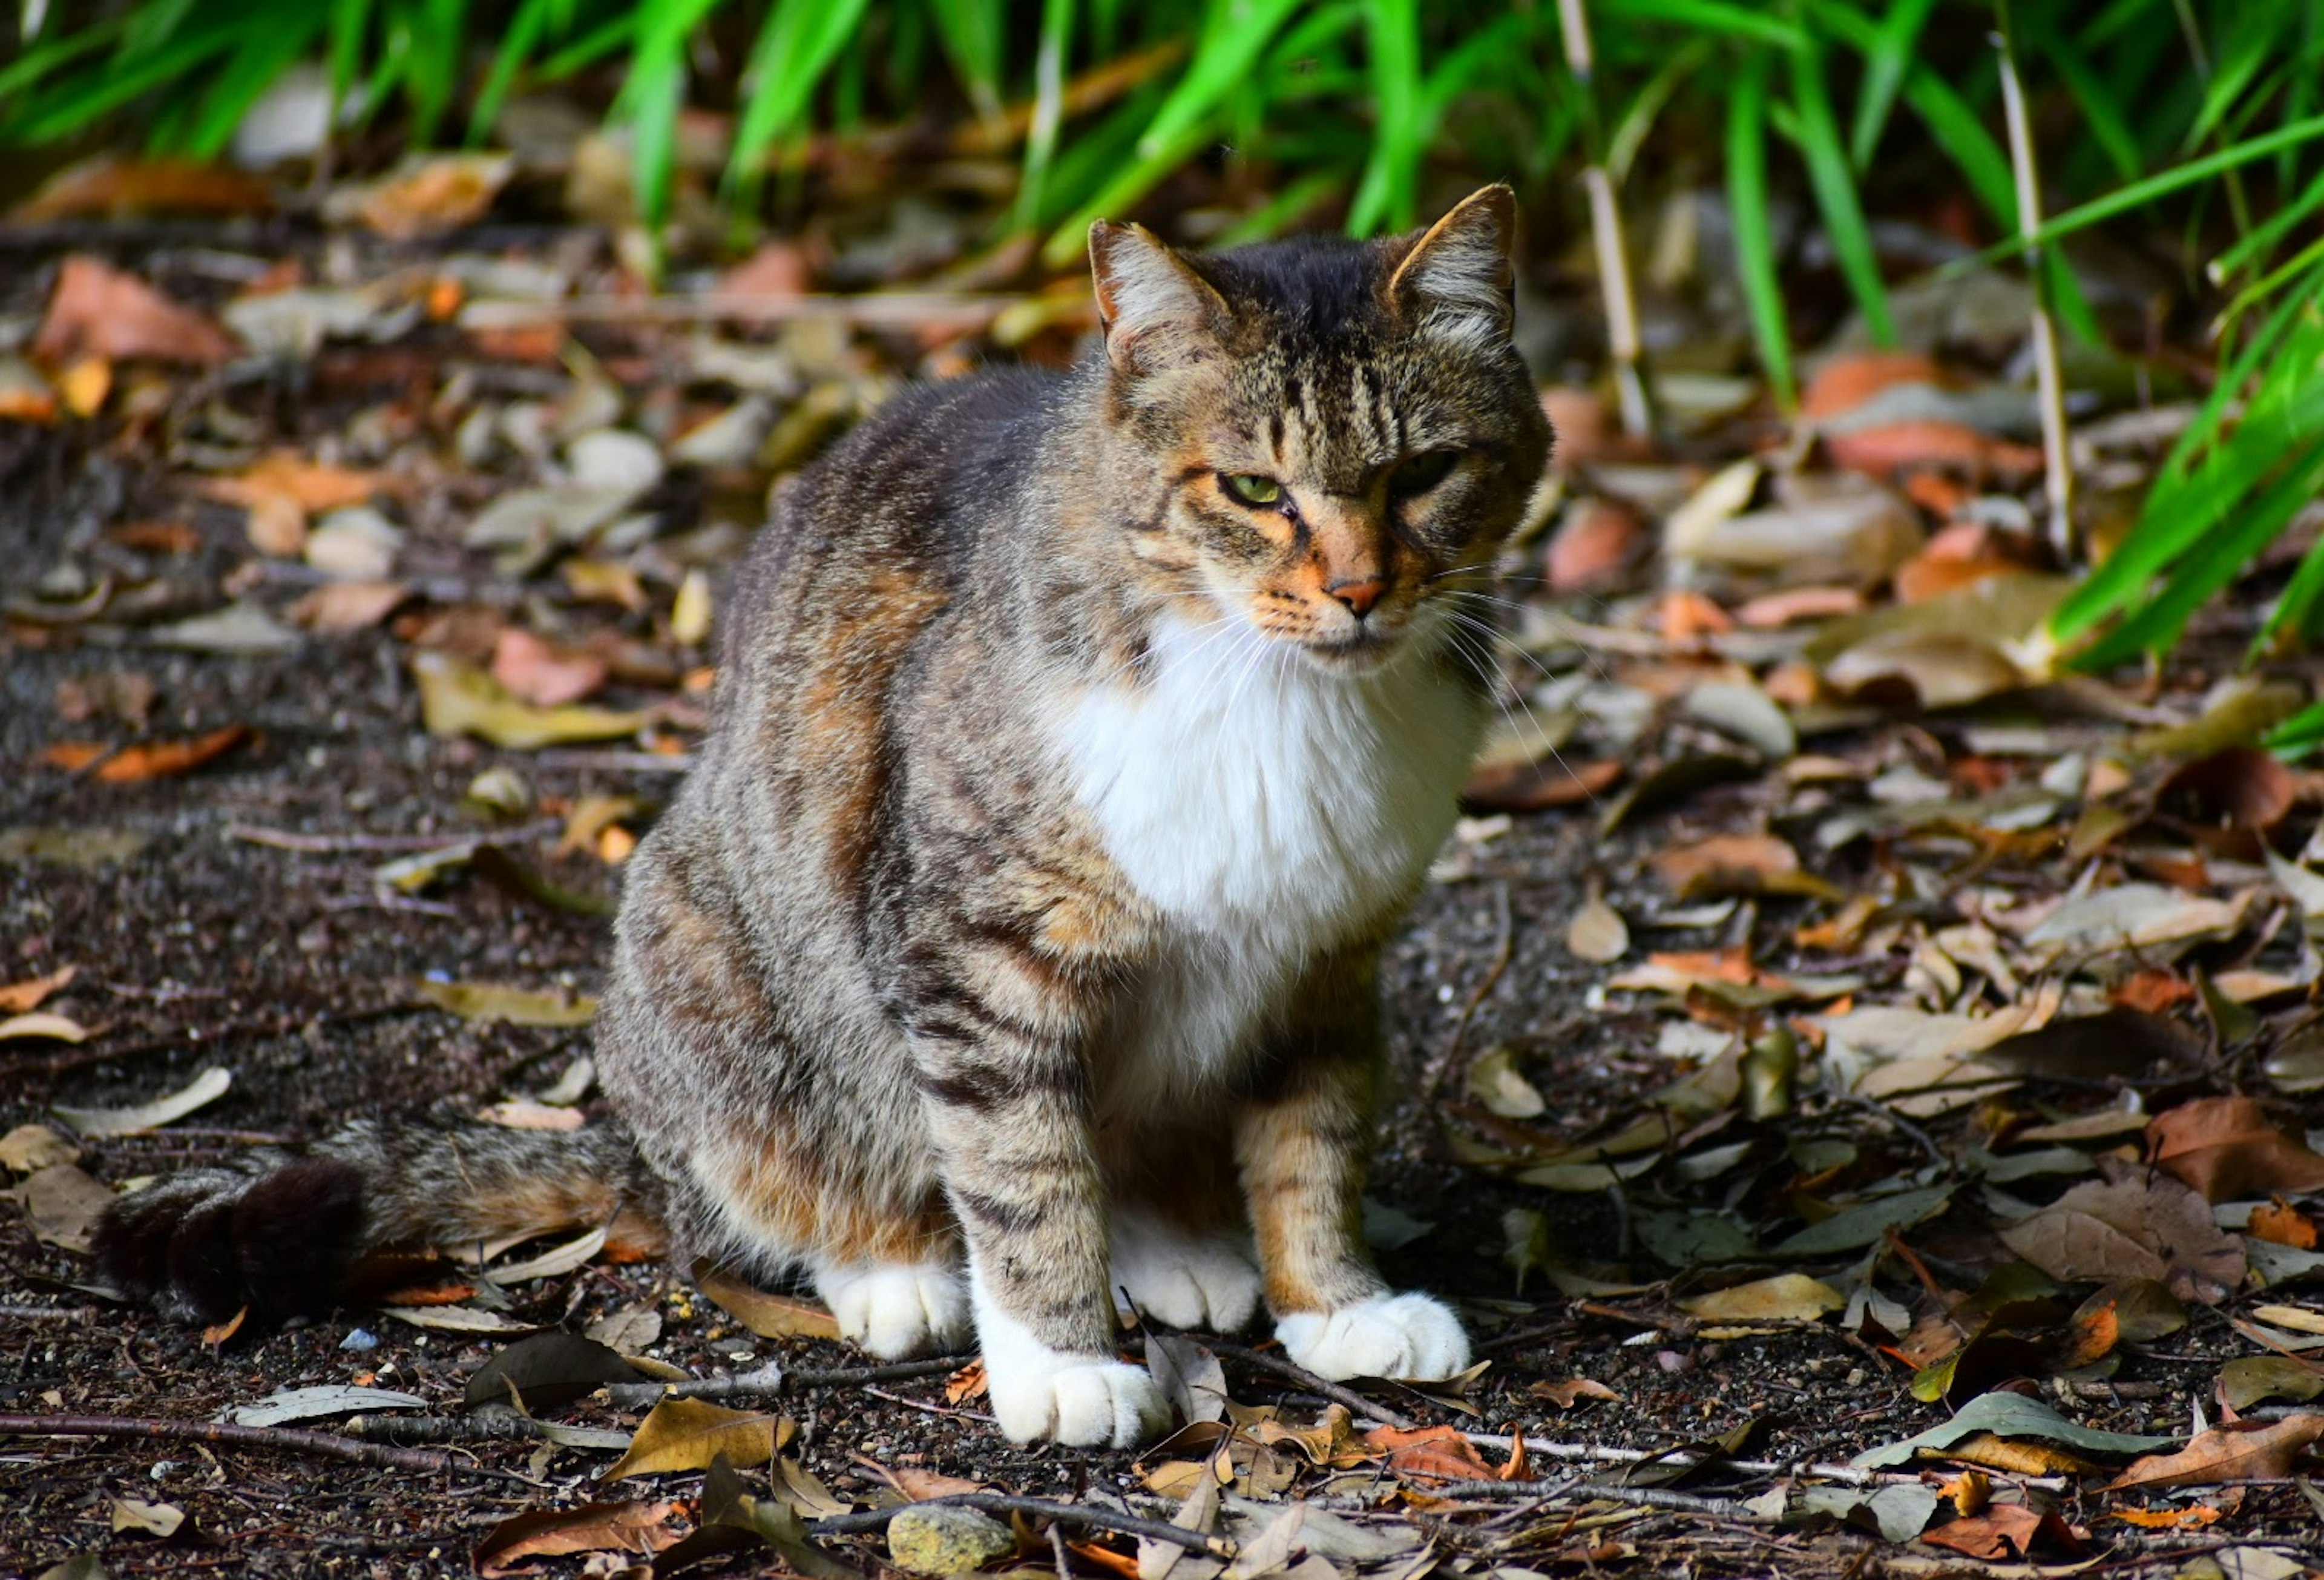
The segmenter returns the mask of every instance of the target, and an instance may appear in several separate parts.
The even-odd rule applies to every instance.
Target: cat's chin
[[[1353,637],[1330,642],[1299,642],[1293,644],[1302,659],[1326,673],[1353,679],[1380,672],[1405,653],[1408,645],[1402,633],[1382,634],[1360,633]]]

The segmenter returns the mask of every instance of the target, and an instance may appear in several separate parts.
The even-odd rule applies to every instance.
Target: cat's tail
[[[571,1228],[610,1224],[612,1236],[640,1251],[659,1252],[667,1241],[661,1193],[623,1126],[604,1123],[569,1132],[512,1129],[486,1124],[389,1126],[361,1120],[306,1150],[267,1149],[239,1156],[227,1165],[175,1174],[112,1203],[99,1222],[94,1245],[105,1278],[125,1295],[183,1321],[223,1322],[243,1310],[260,1322],[327,1311],[349,1293],[350,1280],[369,1252],[404,1247],[461,1252]]]

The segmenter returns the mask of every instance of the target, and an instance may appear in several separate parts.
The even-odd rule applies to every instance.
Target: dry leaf
[[[12,218],[23,223],[77,218],[120,218],[156,213],[232,217],[269,213],[276,207],[272,189],[255,177],[227,166],[177,158],[144,158],[107,153],[78,162],[48,178],[32,196],[13,211]]]
[[[590,1552],[616,1552],[650,1557],[687,1534],[686,1505],[677,1501],[632,1501],[618,1503],[593,1503],[568,1510],[533,1510],[515,1516],[496,1526],[475,1548],[472,1559],[478,1574],[491,1578],[516,1573],[516,1562],[530,1557]]]
[[[1593,497],[1575,502],[1568,510],[1547,547],[1545,568],[1549,588],[1561,593],[1600,591],[1619,581],[1633,563],[1639,559],[1651,542],[1646,522],[1636,509],[1619,501]]]
[[[757,1335],[771,1337],[794,1336],[835,1339],[840,1336],[836,1320],[828,1311],[811,1303],[759,1289],[714,1268],[696,1268],[696,1281],[702,1293]]]
[[[947,1377],[944,1391],[947,1403],[955,1406],[986,1396],[987,1381],[983,1363],[979,1358]]]
[[[512,1099],[486,1106],[478,1116],[483,1122],[518,1130],[571,1131],[582,1128],[586,1117],[576,1108],[552,1105],[530,1100]]]
[[[28,1174],[60,1164],[74,1162],[79,1156],[78,1149],[54,1132],[41,1124],[22,1124],[0,1138],[0,1166],[18,1174]]]
[[[1801,1273],[1787,1272],[1679,1301],[1681,1308],[1705,1321],[1735,1322],[1785,1321],[1818,1322],[1830,1313],[1846,1308],[1848,1298],[1824,1282]]]
[[[1616,1401],[1621,1397],[1606,1385],[1587,1378],[1575,1378],[1559,1381],[1546,1381],[1535,1383],[1526,1390],[1527,1396],[1547,1400],[1563,1410],[1571,1410],[1584,1400]]]
[[[1657,852],[1648,859],[1658,878],[1682,901],[1730,893],[1757,893],[1768,888],[1771,880],[1800,872],[1798,854],[1783,839],[1767,834],[1737,834],[1718,836]]]
[[[516,159],[505,153],[456,153],[408,156],[392,173],[374,182],[333,194],[329,208],[333,217],[352,217],[389,240],[410,241],[470,224],[482,217],[516,170]]]
[[[165,1538],[174,1535],[183,1524],[186,1517],[182,1509],[173,1504],[151,1502],[131,1498],[114,1498],[111,1506],[111,1528],[115,1532],[137,1531]]]
[[[0,1012],[15,1013],[34,1010],[48,998],[69,984],[78,973],[78,966],[69,964],[51,974],[0,986]]]
[[[2319,1231],[2314,1222],[2279,1197],[2254,1210],[2246,1226],[2246,1233],[2253,1237],[2300,1249],[2315,1249],[2319,1242]]]
[[[2147,1127],[2151,1156],[2158,1166],[2215,1202],[2276,1193],[2324,1189],[2324,1158],[2309,1150],[2302,1141],[2273,1126],[2256,1100],[2240,1095],[2196,1099],[2157,1115]]]
[[[706,1470],[722,1453],[738,1469],[768,1463],[796,1433],[795,1424],[787,1418],[725,1408],[700,1400],[667,1397],[657,1403],[638,1428],[629,1450],[600,1478],[609,1482],[638,1475]]]
[[[140,1133],[164,1126],[224,1095],[233,1083],[230,1072],[219,1067],[208,1067],[180,1091],[142,1104],[118,1108],[82,1108],[56,1105],[51,1111],[84,1138],[122,1136]]]
[[[556,647],[521,627],[508,627],[500,632],[494,642],[491,677],[521,700],[537,707],[550,707],[579,700],[604,686],[610,670],[604,659],[588,651]]]
[[[2065,1281],[2154,1279],[2167,1283],[2174,1294],[2212,1305],[2241,1284],[2246,1266],[2241,1239],[2218,1228],[2202,1197],[2174,1179],[2158,1178],[2152,1180],[2089,1181],[2075,1186],[2056,1202],[2002,1231],[2000,1237],[2008,1248],[2052,1276]]]
[[[8,1195],[22,1204],[36,1237],[45,1243],[86,1255],[92,1250],[91,1237],[98,1219],[114,1199],[114,1192],[72,1163],[59,1163],[33,1171]]]
[[[148,284],[89,255],[75,254],[64,260],[44,319],[32,346],[32,355],[52,367],[94,356],[114,361],[143,359],[200,365],[226,362],[238,353],[233,340],[208,316],[171,301]]]
[[[525,989],[504,984],[456,982],[446,983],[423,980],[413,983],[412,990],[419,998],[475,1022],[571,1028],[587,1024],[595,1016],[598,1001],[588,995],[571,995]]]
[[[1371,1448],[1387,1453],[1388,1469],[1400,1475],[1432,1480],[1491,1480],[1495,1473],[1462,1432],[1453,1427],[1439,1426],[1409,1430],[1383,1427],[1366,1434],[1364,1440]]]
[[[51,766],[76,772],[96,762],[91,777],[104,783],[123,783],[183,775],[203,766],[251,740],[254,733],[246,725],[234,725],[193,740],[154,742],[124,747],[107,757],[108,747],[88,743],[59,743],[45,749],[42,759]]]
[[[324,634],[337,634],[373,628],[410,596],[410,588],[403,583],[389,581],[346,581],[327,583],[300,597],[287,611],[293,624]]]
[[[1594,896],[1585,901],[1570,921],[1565,937],[1566,948],[1576,957],[1593,964],[1610,964],[1627,953],[1631,944],[1628,926],[1618,911],[1602,899]]]
[[[2297,1458],[2324,1433],[2324,1412],[2302,1412],[2275,1420],[2230,1422],[2201,1433],[2176,1453],[2142,1456],[2100,1491],[2112,1491],[2281,1478],[2292,1474]]]
[[[1471,777],[1461,794],[1462,805],[1473,811],[1521,811],[1540,810],[1594,800],[1620,780],[1627,765],[1617,760],[1571,762],[1554,756],[1544,761],[1480,768]]]
[[[423,722],[429,733],[443,738],[469,733],[500,747],[530,749],[567,743],[612,739],[634,734],[656,716],[652,709],[621,712],[571,704],[540,708],[525,703],[492,677],[441,651],[423,651],[414,655],[410,663],[420,688]]]
[[[1961,1519],[1921,1535],[1920,1540],[1932,1546],[1956,1550],[1974,1558],[1998,1561],[2028,1556],[2037,1544],[2053,1547],[2065,1555],[2077,1555],[2083,1549],[2070,1528],[2054,1512],[2039,1512],[2024,1504],[1990,1504],[1986,1513]]]
[[[0,1041],[21,1039],[49,1039],[78,1043],[85,1040],[92,1034],[88,1029],[68,1017],[50,1012],[35,1012],[0,1020]]]

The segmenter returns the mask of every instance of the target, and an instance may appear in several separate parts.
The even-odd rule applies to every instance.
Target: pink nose
[[[1386,582],[1375,577],[1345,581],[1331,585],[1325,590],[1328,595],[1347,608],[1360,620],[1367,616],[1387,591]]]

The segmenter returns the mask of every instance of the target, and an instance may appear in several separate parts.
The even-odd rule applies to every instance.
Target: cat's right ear
[[[1231,312],[1220,294],[1173,250],[1143,226],[1097,220],[1090,226],[1089,245],[1096,297],[1109,358],[1119,372],[1132,377],[1201,361],[1215,354]]]

